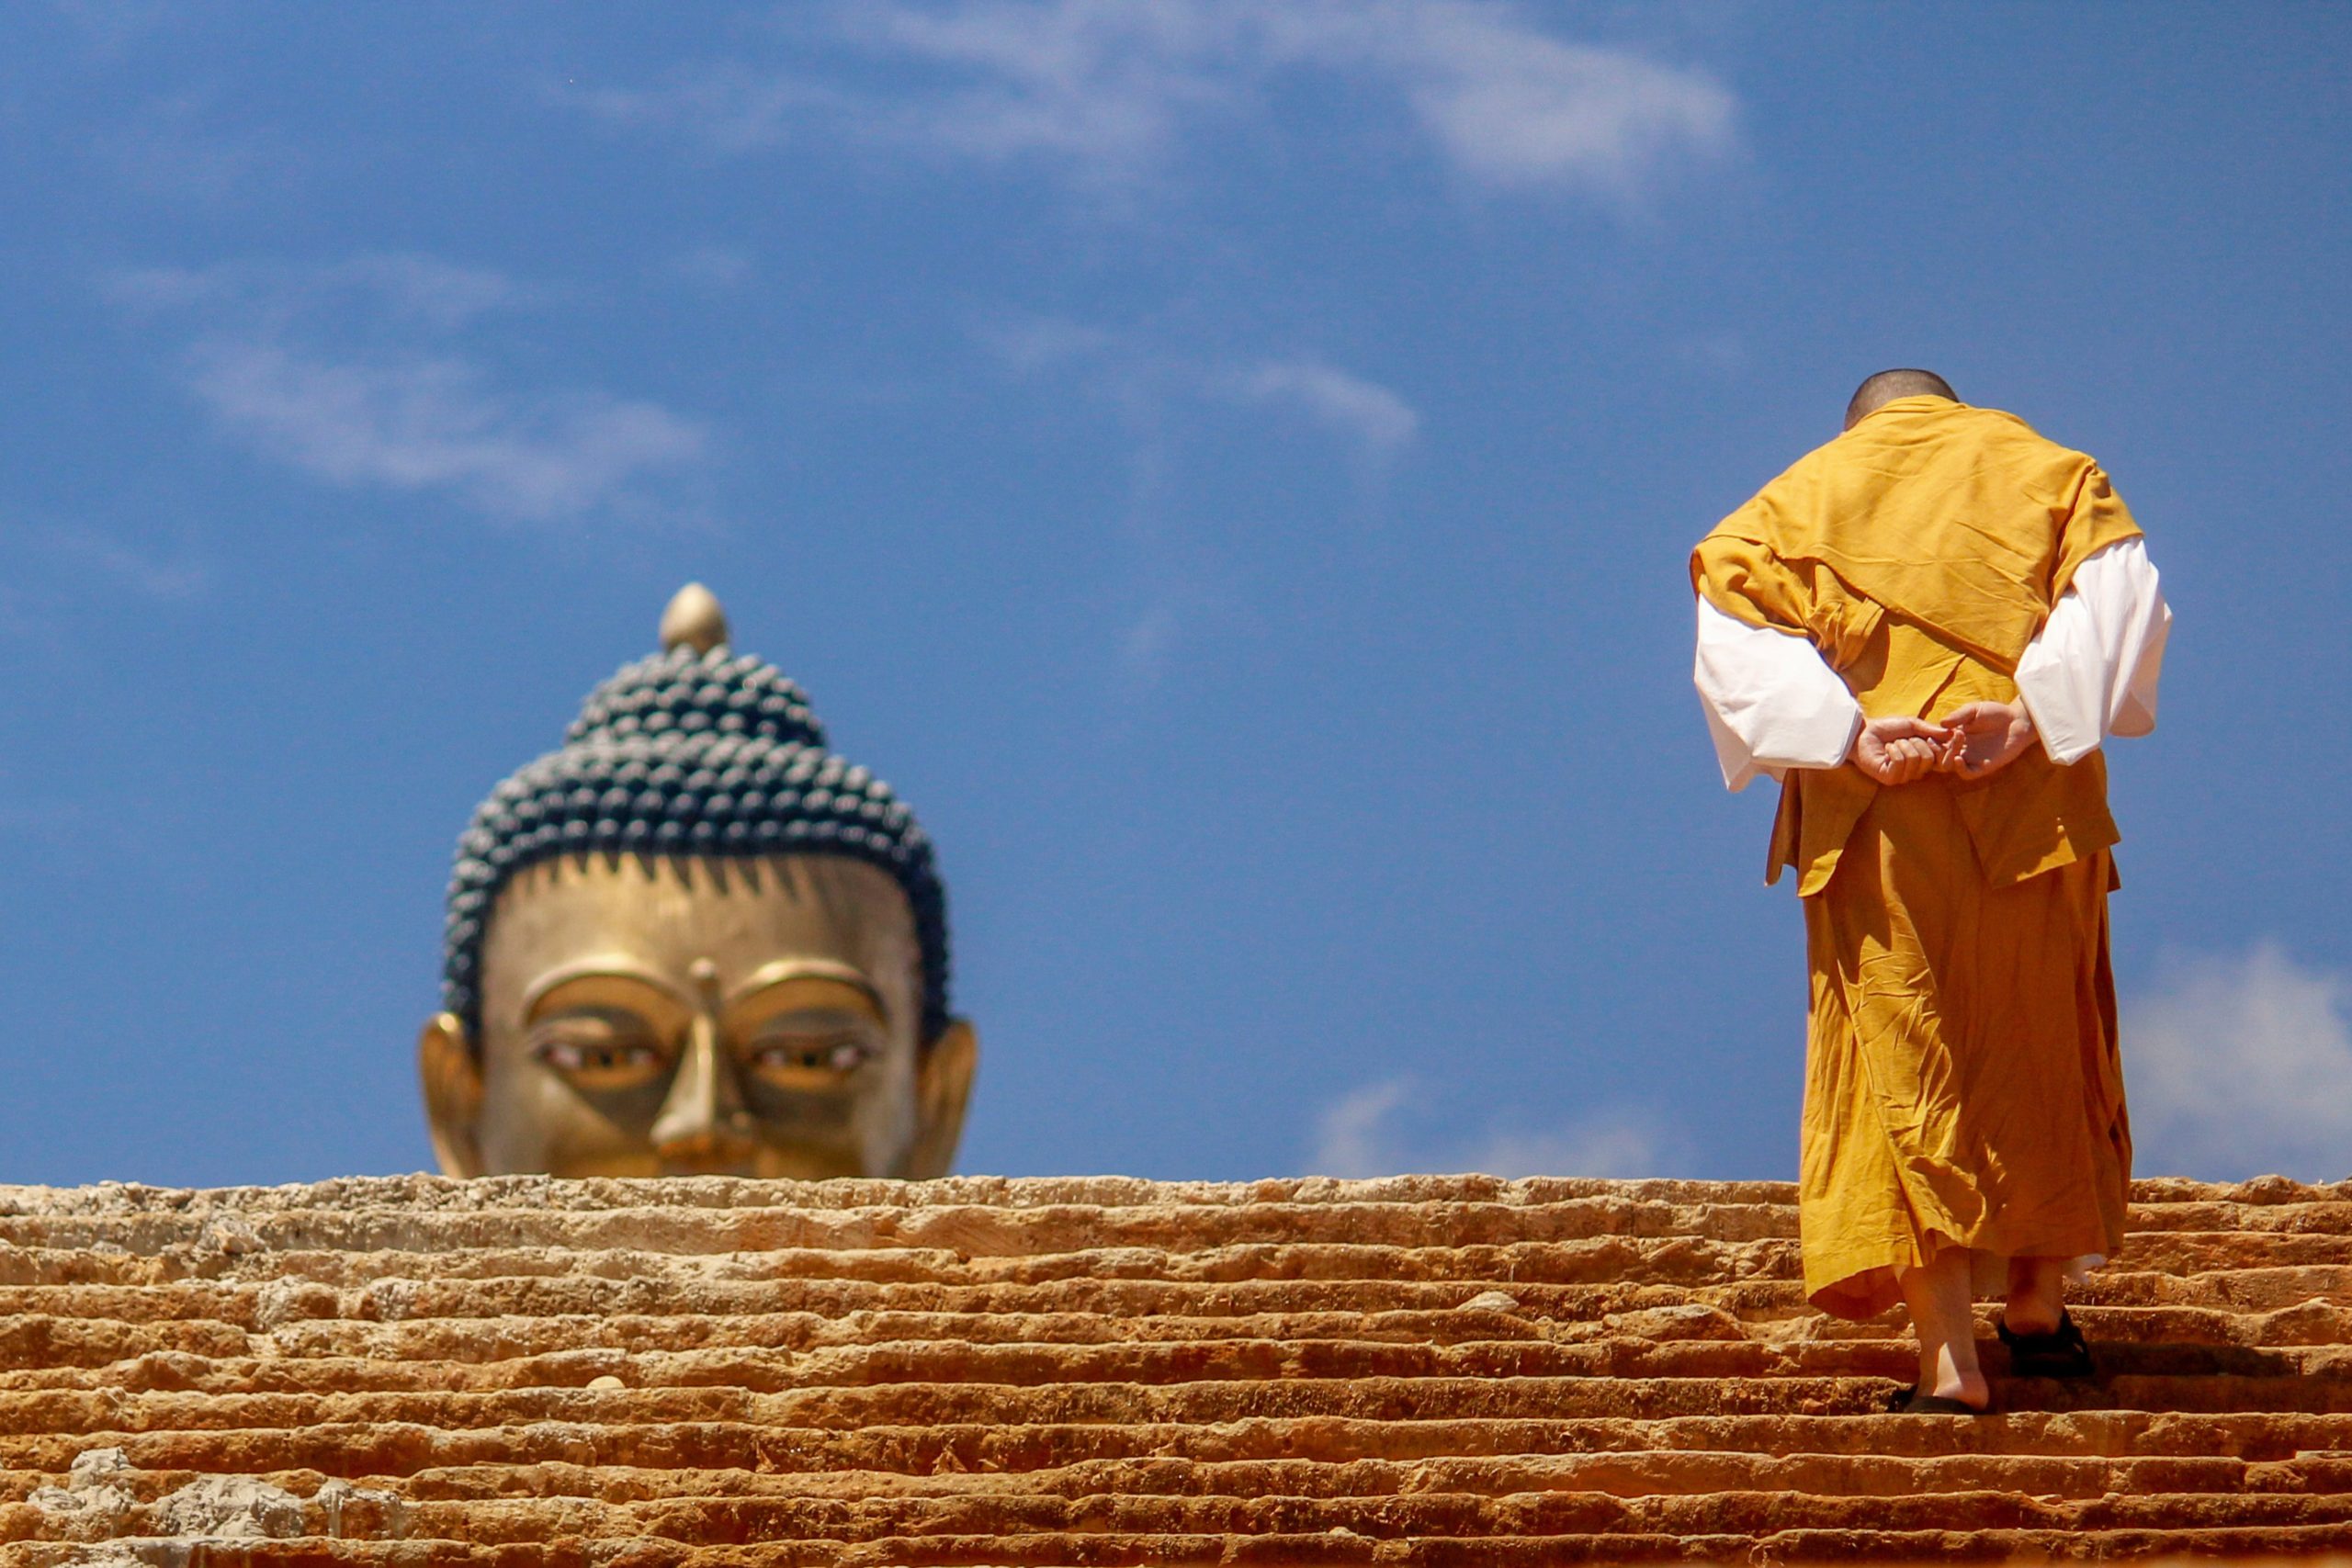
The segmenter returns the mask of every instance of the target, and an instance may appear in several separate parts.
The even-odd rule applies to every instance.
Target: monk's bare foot
[[[1929,1263],[1902,1272],[1897,1282],[1908,1307],[1919,1351],[1919,1388],[1922,1393],[1959,1400],[1983,1409],[1989,1402],[1990,1387],[1977,1362],[1970,1293],[1970,1262],[1965,1248],[1947,1247]]]
[[[1923,1392],[1939,1397],[1959,1400],[1981,1410],[1990,1403],[1989,1382],[1977,1364],[1972,1347],[1964,1358],[1954,1354],[1949,1344],[1922,1349],[1917,1387]]]

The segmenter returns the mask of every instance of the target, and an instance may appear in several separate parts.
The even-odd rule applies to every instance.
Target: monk
[[[2169,615],[2134,521],[2095,461],[2044,439],[2014,415],[1966,404],[1930,371],[1874,374],[1852,396],[1841,435],[1801,458],[1703,538],[1690,558],[1700,621],[1695,676],[1729,788],[1769,775],[1782,783],[1766,880],[1793,868],[1804,913],[1811,987],[1799,1188],[1805,1289],[1820,1310],[1861,1319],[1905,1302],[1919,1342],[1919,1380],[1888,1404],[1909,1413],[1983,1413],[1991,1392],[1974,1348],[1973,1296],[2002,1296],[1999,1330],[2018,1375],[2089,1376],[2090,1352],[2063,1303],[2064,1282],[2115,1255],[2123,1238],[2131,1156],[2106,923],[2118,830],[2108,810],[2102,742],[2151,730]]]

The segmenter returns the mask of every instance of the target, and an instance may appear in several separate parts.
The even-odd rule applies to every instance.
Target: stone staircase
[[[1873,1413],[1913,1362],[1901,1314],[1858,1325],[1812,1313],[1800,1292],[1792,1190],[1785,1184],[1442,1178],[1197,1184],[1099,1179],[784,1184],[707,1179],[634,1182],[408,1178],[229,1190],[0,1188],[0,1562],[783,1564],[1560,1563],[2352,1554],[2352,1185],[2140,1183],[2127,1250],[2075,1300],[2104,1374],[2086,1387],[1999,1379],[1997,1417],[1897,1417]]]

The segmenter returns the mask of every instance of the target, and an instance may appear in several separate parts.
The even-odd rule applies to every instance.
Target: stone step
[[[919,1381],[753,1393],[735,1384],[618,1390],[546,1388],[483,1393],[221,1393],[106,1390],[0,1394],[0,1431],[79,1438],[96,1447],[117,1433],[165,1430],[218,1431],[376,1424],[391,1428],[503,1428],[547,1421],[637,1428],[657,1439],[680,1424],[715,1422],[842,1430],[869,1426],[984,1422],[1012,1425],[1120,1422],[1200,1424],[1261,1417],[1440,1420],[1478,1416],[1490,1419],[1664,1418],[1681,1416],[1866,1414],[1875,1409],[1895,1382],[1892,1375],[1752,1378],[1491,1375],[1408,1378],[1351,1374],[1337,1377],[1186,1379],[1159,1383],[1075,1380],[1026,1385]],[[2352,1407],[2352,1376],[2124,1375],[2076,1386],[2029,1380],[2004,1384],[2003,1404],[2012,1411],[2122,1410],[2312,1414]]]
[[[1532,1291],[1519,1307],[1400,1312],[1109,1316],[1097,1313],[679,1313],[662,1316],[572,1314],[394,1320],[300,1318],[266,1332],[209,1318],[172,1317],[130,1322],[99,1315],[23,1313],[0,1317],[0,1388],[88,1386],[96,1379],[131,1387],[199,1387],[232,1376],[275,1390],[351,1377],[362,1387],[396,1388],[402,1374],[431,1386],[458,1388],[572,1383],[619,1368],[616,1352],[642,1369],[639,1382],[675,1382],[660,1358],[741,1351],[806,1356],[901,1347],[950,1347],[956,1351],[1052,1346],[1102,1351],[1284,1344],[1408,1347],[1421,1352],[1514,1344],[1578,1348],[1716,1342],[1754,1346],[1786,1359],[1792,1370],[1834,1371],[1841,1356],[1879,1358],[1908,1338],[1894,1316],[1815,1337],[1826,1321],[1815,1315],[1742,1314],[1685,1296],[1589,1317],[1551,1316],[1566,1305],[1589,1310],[1604,1303],[1545,1302]],[[2189,1308],[2079,1307],[2084,1332],[2121,1367],[2153,1371],[2164,1357],[2352,1345],[2352,1309],[2318,1297],[2266,1314]],[[2250,1372],[2260,1370],[2258,1354],[2231,1363]]]
[[[567,1310],[542,1303],[570,1290],[574,1309],[651,1313],[699,1288],[744,1283],[835,1291],[847,1284],[947,1287],[1090,1286],[1129,1280],[1160,1285],[1296,1281],[1377,1281],[1394,1285],[1605,1286],[1631,1282],[1688,1290],[1765,1281],[1797,1285],[1803,1266],[1793,1239],[1721,1243],[1702,1237],[1618,1237],[1461,1247],[1394,1247],[1345,1244],[1252,1244],[1184,1250],[1118,1248],[1008,1257],[968,1256],[936,1249],[787,1250],[685,1257],[636,1250],[498,1249],[428,1259],[405,1252],[216,1253],[174,1259],[101,1250],[22,1247],[0,1248],[0,1288],[18,1291],[81,1286],[146,1288],[194,1280],[259,1285],[288,1280],[309,1291],[360,1289],[378,1293],[376,1315],[468,1315],[459,1303],[478,1301],[477,1312]],[[2159,1289],[2157,1279],[2252,1270],[2345,1269],[2352,1244],[2335,1234],[2169,1232],[2133,1235],[2118,1263],[2093,1275],[2098,1289]]]
[[[755,1347],[672,1352],[590,1348],[495,1360],[371,1359],[356,1358],[209,1358],[184,1352],[156,1352],[99,1367],[19,1372],[0,1384],[0,1415],[16,1400],[70,1393],[346,1397],[557,1392],[583,1389],[594,1378],[613,1375],[638,1391],[722,1387],[763,1394],[914,1383],[1029,1388],[1074,1383],[1170,1384],[1238,1381],[1552,1379],[1707,1380],[1754,1386],[1766,1398],[1774,1381],[1851,1378],[1907,1379],[1916,1362],[1903,1339],[1770,1343],[1713,1340],[1666,1341],[1618,1336],[1578,1343],[1512,1340],[1439,1344],[1344,1338],[1280,1341],[1261,1339],[1061,1345],[960,1343],[951,1337],[803,1349]],[[2352,1381],[2352,1348],[2334,1345],[2274,1348],[2120,1342],[2100,1347],[2104,1383],[2209,1382],[2341,1384]],[[1985,1364],[2001,1372],[2007,1353],[1988,1344]]]
[[[958,1494],[904,1495],[660,1497],[622,1503],[571,1496],[495,1496],[374,1506],[375,1529],[355,1509],[336,1524],[345,1534],[406,1533],[485,1544],[658,1538],[697,1546],[815,1540],[850,1544],[977,1536],[1134,1535],[1316,1536],[1340,1531],[1377,1540],[1434,1537],[1652,1536],[1684,1540],[1724,1534],[1765,1539],[1790,1533],[1860,1529],[1892,1533],[2172,1532],[2198,1529],[2341,1531],[2352,1541],[2352,1493],[2315,1491],[2109,1493],[2089,1497],[1978,1489],[1860,1495],[1746,1489],[1669,1494],[1577,1489],[1571,1485],[1496,1493],[1414,1492],[1370,1495],[1199,1495],[1110,1492],[1064,1497],[978,1485]],[[77,1528],[75,1512],[29,1504],[0,1506],[0,1540],[39,1540]],[[134,1505],[114,1516],[112,1528],[123,1534],[172,1534],[168,1505]],[[309,1518],[313,1504],[283,1528],[325,1533],[328,1520]]]
[[[939,1249],[973,1257],[1012,1258],[1105,1248],[1337,1243],[1412,1247],[1596,1239],[1606,1236],[1702,1236],[1726,1242],[1793,1237],[1796,1212],[1786,1206],[1644,1203],[1610,1197],[1542,1205],[1348,1203],[1131,1208],[957,1206],[913,1210],[642,1209],[578,1213],[528,1210],[421,1214],[398,1210],[0,1216],[0,1245],[83,1247],[110,1243],[140,1255],[220,1250],[453,1253],[485,1247],[634,1248],[685,1258],[742,1251]],[[2276,1228],[2250,1223],[2229,1229]]]
[[[1235,1208],[1289,1203],[1475,1203],[1515,1207],[1600,1198],[1642,1202],[1705,1202],[1793,1206],[1796,1184],[1784,1181],[1416,1175],[1355,1179],[1305,1176],[1242,1181],[1166,1181],[1123,1176],[1026,1177],[963,1176],[920,1182],[854,1179],[799,1183],[724,1177],[667,1178],[656,1183],[601,1179],[565,1180],[535,1175],[459,1180],[420,1175],[338,1179],[310,1184],[187,1190],[111,1182],[69,1189],[0,1184],[0,1213],[47,1214],[396,1211],[422,1215],[481,1212],[594,1212],[791,1207],[800,1211],[867,1210],[907,1212],[959,1205],[1027,1209],[1069,1205],[1091,1207]],[[2308,1184],[2267,1175],[2239,1183],[2208,1183],[2170,1177],[2143,1178],[2132,1186],[2134,1208],[2214,1202],[2254,1209],[2352,1200],[2352,1179]]]
[[[186,1207],[59,1209],[38,1201],[45,1190],[0,1189],[0,1247],[120,1248],[140,1257],[221,1252],[427,1252],[444,1256],[481,1248],[641,1249],[684,1258],[751,1251],[944,1250],[970,1258],[1008,1258],[1175,1244],[1187,1251],[1234,1246],[1357,1244],[1410,1248],[1689,1235],[1728,1244],[1796,1236],[1794,1204],[1747,1201],[1737,1185],[1715,1193],[1693,1183],[1676,1201],[1610,1191],[1543,1201],[1347,1200],[1195,1203],[1148,1201],[1118,1207],[1082,1203],[925,1203],[850,1207],[776,1205],[772,1186],[764,1207],[631,1206],[605,1208],[354,1207],[270,1203],[264,1195],[241,1207],[228,1192]],[[2133,1205],[2129,1228],[2136,1236],[2189,1233],[2259,1235],[2352,1235],[2352,1205],[2340,1187],[2303,1189],[2288,1201],[2246,1203],[2214,1195]]]
[[[1794,1281],[1684,1287],[1627,1281],[1573,1287],[1504,1280],[1518,1307],[1464,1307],[1495,1281],[1237,1281],[1230,1283],[1058,1281],[1042,1286],[948,1286],[704,1281],[650,1313],[594,1309],[607,1281],[507,1281],[493,1291],[415,1280],[403,1291],[337,1291],[288,1278],[244,1286],[65,1286],[0,1291],[0,1365],[95,1363],[159,1349],[326,1355],[350,1344],[373,1358],[427,1353],[451,1337],[481,1342],[493,1354],[528,1354],[551,1345],[669,1345],[743,1324],[746,1340],[799,1346],[799,1336],[844,1336],[842,1342],[964,1333],[977,1342],[1094,1337],[1248,1337],[1250,1324],[1357,1324],[1361,1337],[1555,1337],[1587,1325],[1617,1325],[1649,1337],[1691,1337],[1734,1320],[1748,1337],[1872,1340],[1902,1334],[1898,1314],[1855,1325],[1814,1313]],[[2344,1300],[2352,1300],[2352,1267],[2293,1267],[2178,1279],[2099,1272],[2075,1299],[2075,1313],[2094,1338],[2258,1345],[2343,1342]]]
[[[637,1424],[613,1410],[614,1421],[549,1421],[475,1428],[352,1422],[278,1428],[167,1429],[0,1438],[0,1472],[27,1496],[42,1484],[60,1484],[75,1456],[95,1448],[120,1448],[140,1470],[253,1475],[303,1471],[359,1481],[463,1466],[499,1470],[594,1462],[686,1470],[906,1473],[1025,1472],[1098,1461],[1173,1458],[1206,1462],[1299,1459],[1335,1463],[1559,1453],[1729,1453],[1935,1458],[1974,1454],[2107,1459],[2214,1457],[2266,1463],[2352,1450],[2352,1414],[2166,1413],[2091,1408],[2066,1412],[2021,1410],[1986,1420],[1890,1420],[1879,1415],[1539,1418],[1477,1416],[1396,1421],[1317,1416],[1189,1425],[1160,1422],[1015,1425],[978,1421],[828,1429],[718,1420]]]
[[[1300,1458],[1212,1461],[1160,1456],[1085,1461],[1024,1471],[966,1470],[945,1463],[921,1473],[844,1470],[653,1469],[615,1464],[478,1465],[421,1472],[381,1492],[405,1504],[559,1497],[614,1505],[697,1499],[835,1500],[868,1495],[954,1498],[990,1495],[1088,1499],[1102,1496],[1335,1498],[1437,1495],[1493,1499],[1523,1493],[1590,1493],[1623,1498],[1753,1493],[1863,1498],[2011,1490],[2041,1501],[2211,1494],[2352,1495],[2352,1453],[2267,1461],[2207,1457],[2059,1457],[1980,1452],[1919,1458],[1878,1453],[1767,1455],[1716,1450],[1601,1452],[1335,1461]],[[199,1472],[117,1471],[108,1483],[134,1506],[150,1506],[204,1477]],[[313,1471],[288,1471],[251,1477],[300,1497],[317,1496],[332,1478]],[[27,1502],[57,1477],[0,1475],[0,1502]]]
[[[1843,1562],[1865,1560],[1916,1563],[1949,1560],[1958,1549],[1995,1558],[2045,1562],[2135,1561],[2177,1565],[2251,1562],[2341,1568],[2347,1538],[2341,1527],[2190,1529],[2152,1538],[2145,1532],[2006,1531],[1975,1536],[1859,1529],[1788,1531],[1761,1545],[1747,1537],[1512,1537],[1379,1539],[1352,1533],[1254,1537],[1134,1535],[939,1537],[851,1544],[831,1541],[771,1541],[753,1546],[697,1547],[669,1540],[570,1543],[558,1552],[532,1543],[494,1546],[417,1539],[396,1541],[207,1540],[203,1568],[308,1568],[316,1564],[446,1564],[449,1568],[539,1568],[549,1562],[589,1568],[1229,1568],[1233,1565],[1402,1564],[1406,1568],[1547,1568],[1551,1565],[1747,1561],[1750,1552],[1770,1549],[1772,1562]],[[13,1547],[10,1562],[27,1568],[81,1568],[99,1562],[187,1562],[185,1542],[110,1546],[103,1558],[65,1544]]]
[[[624,1505],[573,1499],[482,1500],[411,1505],[411,1529],[475,1541],[658,1536],[700,1545],[817,1538],[851,1542],[934,1535],[1057,1533],[1312,1535],[1341,1529],[1377,1539],[1484,1535],[1744,1535],[1860,1528],[1892,1531],[2176,1530],[2226,1524],[2233,1529],[2332,1526],[2352,1530],[2352,1495],[2301,1493],[2038,1497],[2000,1490],[1857,1497],[1783,1492],[1714,1492],[1686,1495],[1618,1495],[1602,1492],[1529,1491],[1496,1496],[1429,1493],[1376,1497],[1297,1497],[1280,1495],[1045,1497],[978,1489],[957,1497],[899,1497],[663,1499]]]
[[[2090,1384],[1999,1380],[2002,1416],[1901,1420],[1874,1413],[1914,1360],[1901,1313],[1848,1325],[1806,1304],[1787,1185],[1413,1179],[1207,1185],[1105,1179],[816,1184],[380,1179],[238,1192],[0,1190],[0,1560],[32,1562],[147,1529],[159,1562],[1489,1562],[2322,1551],[2352,1539],[2352,1185],[2143,1183],[2123,1254],[2073,1295],[2104,1371]],[[297,1535],[274,1542],[223,1535],[247,1526]]]
[[[1391,1423],[1341,1417],[1266,1418],[1191,1427],[1164,1423],[1009,1426],[986,1422],[841,1430],[768,1427],[742,1422],[697,1421],[646,1429],[624,1424],[549,1421],[475,1430],[346,1423],[301,1428],[108,1433],[10,1442],[7,1461],[36,1474],[62,1474],[74,1455],[94,1447],[121,1446],[140,1466],[239,1474],[305,1468],[352,1478],[411,1473],[440,1466],[602,1462],[704,1468],[903,1472],[1028,1470],[1093,1459],[1177,1457],[1212,1461],[1305,1456],[1339,1463],[1365,1458],[1421,1459],[1519,1452],[1608,1452],[1699,1448],[1767,1454],[2031,1454],[2048,1457],[2229,1456],[2268,1461],[2352,1449],[2352,1418],[2330,1414],[2204,1416],[2101,1410],[2025,1412],[1980,1422],[1890,1422],[1877,1416],[1550,1419],[1442,1417]]]

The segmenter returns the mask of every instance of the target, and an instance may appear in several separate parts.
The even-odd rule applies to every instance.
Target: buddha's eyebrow
[[[758,970],[726,997],[724,1005],[730,1008],[782,986],[807,981],[825,981],[853,989],[879,1020],[887,1015],[880,994],[865,976],[848,966],[821,961],[783,960]]]
[[[522,1012],[527,1018],[548,994],[562,987],[582,979],[617,979],[649,987],[690,1007],[691,1000],[655,973],[620,960],[597,959],[562,966],[534,981],[522,997]]]

